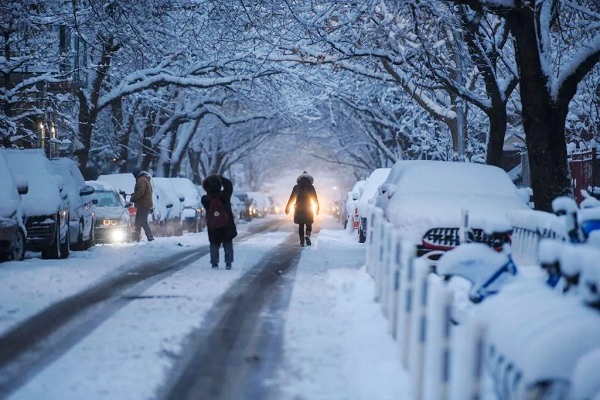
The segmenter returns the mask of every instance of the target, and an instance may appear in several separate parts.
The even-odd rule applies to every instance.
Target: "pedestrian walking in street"
[[[207,194],[201,197],[201,201],[206,211],[206,218],[208,234],[210,246],[210,261],[213,268],[218,268],[219,262],[219,253],[221,245],[223,246],[226,269],[231,269],[234,258],[233,244],[232,240],[237,236],[237,232],[232,210],[231,201],[231,197],[233,193],[233,183],[228,179],[219,175],[210,175],[203,181],[202,185]]]
[[[148,217],[153,207],[153,192],[150,174],[137,168],[133,168],[132,173],[136,179],[134,192],[130,197],[130,201],[134,203],[136,210],[134,235],[133,240],[139,242],[142,228],[144,229],[148,242],[153,241],[154,238],[148,223]]]
[[[290,211],[290,207],[294,206],[294,223],[299,225],[298,231],[301,246],[304,246],[305,243],[310,246],[311,240],[312,225],[314,221],[314,215],[319,213],[319,204],[316,191],[313,185],[315,179],[305,171],[296,180],[297,184],[293,188],[291,195],[285,209],[286,216]]]

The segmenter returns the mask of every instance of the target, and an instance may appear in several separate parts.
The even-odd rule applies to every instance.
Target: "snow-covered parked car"
[[[378,168],[373,171],[365,181],[361,196],[357,202],[357,206],[360,224],[358,228],[359,240],[360,244],[366,242],[368,217],[370,210],[370,206],[374,205],[376,196],[378,195],[379,188],[389,175],[391,170],[390,168]]]
[[[23,219],[23,213],[20,195],[26,194],[28,190],[28,184],[26,180],[21,178],[13,178],[2,152],[0,152],[0,261],[13,260],[23,260],[25,253],[26,231]]]
[[[42,258],[49,259],[68,258],[70,251],[69,210],[64,181],[61,176],[54,174],[49,161],[42,150],[34,149],[23,150],[9,149],[1,149],[13,178],[23,179],[28,182],[28,190],[26,194],[21,195],[22,210],[27,234],[26,241],[26,249],[33,251],[41,251]]]
[[[487,165],[461,162],[419,161],[405,166],[389,200],[384,216],[398,231],[401,238],[417,244],[418,254],[422,255],[433,250],[447,251],[463,242],[480,242],[498,248],[511,239],[507,233],[501,241],[484,233],[484,225],[489,218],[506,218],[509,210],[520,209],[529,209],[525,196],[515,186],[506,172],[497,167]]]
[[[95,208],[92,195],[95,189],[86,183],[77,165],[73,160],[66,158],[50,159],[50,164],[55,174],[62,176],[69,206],[69,218],[70,240],[71,248],[75,250],[85,250],[95,245]]]
[[[358,210],[357,203],[364,189],[365,180],[360,180],[355,183],[351,192],[349,192],[345,205],[347,217],[347,221],[351,223],[352,229],[356,230],[359,228],[360,222]]]
[[[86,181],[91,186],[95,188],[93,198],[95,201],[96,212],[95,237],[96,243],[110,243],[127,242],[131,241],[132,224],[132,220],[129,212],[128,205],[118,191],[106,183],[95,181]]]
[[[201,194],[195,184],[188,178],[175,177],[173,178],[168,178],[176,192],[184,195],[182,217],[183,229],[184,229],[190,232],[201,232],[205,226],[205,211],[201,203]]]
[[[261,218],[269,214],[270,210],[270,204],[266,194],[261,192],[252,191],[248,192],[248,196],[251,200],[251,210],[250,210],[252,217]]]
[[[164,198],[160,198],[166,195],[168,199],[167,204],[171,203],[171,207],[166,207],[165,222],[165,232],[162,232],[167,236],[179,236],[183,235],[182,215],[184,208],[185,195],[172,184],[171,178],[159,177],[152,178],[154,190],[159,196],[159,202],[160,204],[164,203]]]
[[[128,201],[135,188],[136,180],[132,173],[117,173],[115,174],[107,174],[98,176],[97,181],[108,184],[120,193],[124,193],[126,197],[124,200]],[[148,215],[148,222],[155,225],[158,228],[160,228],[161,214],[163,207],[161,207],[158,201],[158,194],[154,189],[153,194],[153,201],[154,209],[152,213]],[[131,219],[135,221],[135,207],[129,207]],[[153,230],[154,234],[158,233]],[[166,208],[164,214],[166,213]]]

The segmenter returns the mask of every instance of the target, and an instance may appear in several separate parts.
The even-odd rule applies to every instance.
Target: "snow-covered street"
[[[42,260],[30,252],[26,261],[4,263],[0,269],[0,349],[0,397],[12,399],[134,399],[177,398],[177,382],[186,372],[198,376],[216,366],[185,362],[202,346],[201,338],[209,338],[218,322],[214,318],[233,301],[222,296],[236,292],[242,299],[252,297],[237,286],[247,284],[277,250],[300,254],[293,265],[278,277],[282,287],[278,300],[270,302],[272,308],[261,311],[260,320],[284,322],[273,337],[280,337],[280,343],[252,343],[265,338],[265,332],[237,332],[244,345],[237,351],[225,355],[227,381],[207,382],[201,387],[212,387],[221,398],[332,399],[388,399],[407,398],[408,384],[380,308],[373,300],[373,281],[364,269],[365,247],[328,216],[320,217],[316,225],[317,233],[312,247],[298,248],[295,227],[288,218],[273,216],[240,226],[240,238],[235,241],[235,262],[232,271],[211,269],[208,261],[206,233],[188,234],[178,238],[160,238],[151,243],[97,246],[89,251],[75,252],[69,260],[54,261]],[[33,342],[26,335],[39,319],[54,318],[62,323],[44,325]],[[124,284],[122,276],[131,276],[136,271],[147,275]],[[107,281],[118,285],[111,291],[99,291],[98,286]],[[84,297],[90,290],[99,292],[95,300]],[[169,268],[157,260],[170,259],[175,267]],[[144,263],[160,270],[158,274],[142,267]],[[81,299],[86,303],[77,307],[69,299]],[[273,354],[273,346],[278,347],[282,354]],[[220,349],[210,348],[210,353],[219,353]],[[14,331],[26,337],[15,338]]]

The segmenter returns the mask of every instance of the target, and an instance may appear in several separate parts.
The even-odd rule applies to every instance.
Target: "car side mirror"
[[[392,198],[391,197],[395,192],[397,188],[396,185],[392,184],[388,184],[390,185],[387,185],[387,189],[385,193],[386,193],[388,198]]]
[[[352,199],[354,200],[358,200],[360,198],[360,194],[357,192],[353,192],[352,195]]]
[[[185,200],[185,196],[182,194],[178,194],[178,198],[180,202],[184,202]]]
[[[94,198],[93,200],[92,198],[92,203],[95,205],[99,204],[98,203],[98,199]]]
[[[63,177],[61,175],[55,174],[53,177],[58,187],[60,192],[62,193],[64,189],[64,185],[65,186]]]
[[[80,196],[87,196],[93,194],[95,190],[92,186],[88,185],[86,185],[82,187],[79,192]]]
[[[169,209],[173,207],[173,203],[167,203],[166,206],[167,209]]]
[[[528,204],[530,203],[532,194],[532,189],[527,187],[528,188],[518,188],[517,190],[518,194],[523,201]]]
[[[19,194],[20,195],[24,195],[28,193],[28,182],[27,178],[21,175],[19,175],[15,177],[15,182],[17,190]]]

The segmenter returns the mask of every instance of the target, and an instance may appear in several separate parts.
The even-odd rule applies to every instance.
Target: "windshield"
[[[98,201],[96,205],[98,207],[120,207],[121,205],[119,196],[116,192],[110,191],[95,191],[95,195]]]

